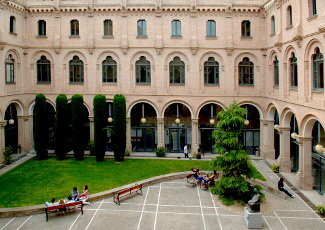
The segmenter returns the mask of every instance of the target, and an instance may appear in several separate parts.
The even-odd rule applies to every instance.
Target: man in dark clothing
[[[291,194],[285,189],[284,188],[284,182],[283,184],[284,179],[282,178],[281,177],[278,183],[278,187],[279,191],[283,191],[285,193],[290,197],[292,198],[295,196]]]

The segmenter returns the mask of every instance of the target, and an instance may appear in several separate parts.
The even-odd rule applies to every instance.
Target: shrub
[[[55,135],[55,152],[57,156],[58,160],[63,160],[66,158],[66,154],[68,151],[68,142],[69,126],[67,117],[68,115],[68,100],[65,94],[61,94],[57,96],[56,101],[56,114]]]
[[[196,158],[197,157],[197,153],[195,151],[192,156],[192,158]]]
[[[105,154],[106,150],[106,142],[105,144],[106,138],[106,130],[103,129],[107,126],[106,101],[106,96],[104,95],[99,95],[99,94],[94,97],[93,101],[94,121],[94,130],[95,144],[95,148],[96,160],[99,161],[103,161],[104,159]]]
[[[10,145],[6,147],[3,153],[4,159],[4,163],[8,165],[8,164],[12,163],[12,158],[13,150],[11,146]]]
[[[321,205],[317,205],[317,209],[320,214],[323,215],[325,214],[325,207]]]
[[[90,153],[90,156],[95,156],[95,144],[94,139],[91,139],[88,144],[88,148]]]
[[[165,148],[163,147],[159,147],[156,152],[156,156],[159,157],[165,157],[166,156],[165,152]]]
[[[118,162],[122,162],[124,159],[125,152],[126,146],[126,103],[125,98],[122,94],[118,94],[114,96],[113,103],[113,132],[114,130],[113,139],[113,148],[115,160]]]
[[[279,172],[280,165],[276,164],[273,164],[272,167],[272,171],[276,173],[280,173]]]
[[[47,158],[48,153],[47,148],[48,150],[48,142],[49,132],[47,119],[46,100],[45,96],[42,94],[37,94],[35,98],[34,118],[35,124],[35,131],[34,135],[35,145],[35,152],[36,150],[38,160],[43,160]]]
[[[74,155],[76,160],[82,160],[84,155],[84,145],[79,142],[84,141],[84,134],[83,127],[84,129],[83,112],[84,114],[83,105],[83,96],[78,94],[77,94],[73,96],[72,95],[71,102],[72,124],[72,144]]]
[[[130,156],[130,152],[127,148],[125,151],[125,156]]]

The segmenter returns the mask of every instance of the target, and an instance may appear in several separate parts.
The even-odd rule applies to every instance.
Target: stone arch
[[[225,105],[224,105],[220,102],[219,101],[209,100],[210,101],[206,101],[200,104],[195,112],[195,117],[193,118],[198,118],[200,112],[202,108],[206,105],[210,104],[214,104],[219,106],[224,110]]]
[[[153,66],[152,70],[153,69],[154,70],[155,63],[155,59],[154,58],[149,52],[145,51],[137,51],[139,52],[135,52],[132,56],[130,60],[131,60],[131,65],[135,65],[135,62],[142,56],[146,57],[146,59],[150,62],[151,66]]]
[[[266,111],[266,113],[268,120],[273,120],[274,118],[275,113],[277,110],[279,115],[279,111],[276,105],[272,103],[270,103],[267,108]]]
[[[241,101],[243,102],[239,102],[238,105],[241,106],[246,104],[254,106],[258,111],[259,113],[260,119],[263,119],[264,118],[262,110],[259,105],[254,102],[250,101]]]
[[[33,111],[35,106],[35,100],[31,102],[28,110],[28,115],[33,115]],[[46,98],[46,102],[50,104],[54,109],[54,111],[56,111],[56,107],[55,103],[50,100]]]
[[[299,116],[296,110],[294,109],[292,109],[288,107],[284,109],[281,114],[280,118],[280,122],[281,126],[286,127],[290,127],[291,118],[293,114],[294,114],[298,123],[298,127],[300,127],[300,123],[299,120],[300,122]]]
[[[316,47],[319,47],[320,51],[320,52],[324,54],[324,50],[322,45],[319,40],[314,38],[315,39],[310,40],[307,45],[305,49],[304,57],[304,61],[310,61],[313,54],[314,54]]]
[[[220,62],[219,63],[219,67],[220,65],[223,69],[224,64],[224,60],[222,56],[218,53],[213,51],[210,51],[206,52],[201,55],[199,63],[203,66],[205,61],[207,61],[209,57],[214,57],[216,61]]]
[[[294,51],[295,55],[296,53],[297,55],[296,50],[292,45],[289,45],[285,50],[283,54],[283,64],[289,63],[288,62],[288,61]]]
[[[2,111],[7,111],[6,110],[10,104],[14,104],[15,107],[17,111],[17,116],[23,116],[24,114],[24,107],[22,102],[18,99],[12,99],[14,100],[9,101],[6,106],[4,110]],[[5,113],[5,112],[4,112],[3,117],[4,119]]]
[[[165,113],[166,108],[172,104],[177,103],[179,103],[185,105],[189,110],[191,114],[191,118],[194,118],[193,110],[190,105],[186,102],[182,100],[173,100],[171,101],[170,101],[166,104],[164,106],[162,110],[161,117],[163,117]]]
[[[302,130],[302,136],[307,137],[312,137],[312,132],[315,122],[318,121],[322,126],[324,130],[324,128],[325,121],[322,119],[321,119],[319,115],[314,113],[309,113],[302,119],[301,126],[300,130]]]
[[[18,51],[15,49],[8,49],[4,57],[5,60],[8,56],[10,53],[13,57],[15,61],[16,59],[17,64],[20,64],[21,62],[20,56]]]
[[[31,63],[30,63],[31,65],[36,64],[37,60],[39,60],[41,56],[43,56],[44,55],[51,63],[52,66],[54,64],[54,60],[52,54],[47,51],[43,50],[39,50],[35,52],[34,52],[31,58]]]
[[[169,67],[169,63],[173,60],[173,58],[177,56],[180,57],[181,60],[185,62],[185,66],[188,66],[189,64],[189,60],[186,54],[180,51],[174,51],[170,53],[166,56],[164,65],[168,67]]]
[[[234,62],[234,66],[237,67],[239,63],[240,62],[242,61],[244,57],[248,57],[254,64],[258,69],[259,67],[260,66],[258,57],[253,53],[249,52],[241,52],[243,53],[239,53],[236,57]]]
[[[268,65],[271,66],[273,65],[274,58],[277,57],[278,57],[278,61],[279,59],[279,54],[275,51],[277,50],[271,50],[270,54],[269,52]]]
[[[133,102],[128,106],[127,111],[127,117],[130,117],[131,115],[132,108],[137,104],[140,103],[146,103],[150,105],[154,108],[156,112],[156,115],[158,118],[159,112],[156,106],[152,101],[145,99],[140,99],[138,100],[137,100]]]
[[[101,52],[98,56],[96,61],[96,65],[101,65],[104,60],[105,60],[107,56],[112,56],[115,61],[116,61],[118,66],[120,66],[121,62],[119,55],[115,52],[110,50],[108,50]]]
[[[72,50],[68,52],[67,52],[64,57],[63,60],[65,61],[63,62],[64,64],[69,63],[69,62],[74,56],[78,56],[80,59],[81,60],[84,62],[84,66],[85,65],[87,64],[87,60],[85,55],[83,54],[84,53],[78,50]]]

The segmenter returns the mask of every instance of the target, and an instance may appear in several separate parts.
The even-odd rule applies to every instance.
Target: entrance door
[[[216,129],[201,129],[201,145],[200,147],[201,153],[215,153],[213,149],[213,145],[215,144],[215,138],[213,136],[213,131]]]
[[[187,130],[182,128],[170,128],[169,130],[170,136],[169,134],[170,139],[169,146],[170,152],[179,153],[183,153],[184,146],[186,145],[187,141]]]
[[[132,147],[133,151],[140,152],[154,152],[155,150],[155,128],[145,127],[134,127],[132,130],[131,140],[132,144]]]

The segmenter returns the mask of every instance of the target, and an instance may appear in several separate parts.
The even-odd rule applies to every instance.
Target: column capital
[[[200,118],[191,118],[191,119],[193,123],[197,123],[199,119]]]
[[[300,142],[312,141],[313,137],[309,137],[297,136],[297,140],[300,144]]]
[[[2,120],[4,121],[0,121],[0,127],[5,127],[7,124],[7,120]]]
[[[274,120],[262,119],[259,120],[262,122],[274,122]]]
[[[28,121],[29,119],[33,117],[33,115],[20,115],[16,117],[19,119],[24,119],[24,121]]]
[[[164,122],[164,117],[157,117],[157,122]]]
[[[94,121],[94,117],[93,116],[89,116],[89,121],[92,122]]]
[[[278,128],[279,132],[286,131],[290,131],[291,128],[289,127],[281,127],[281,126]]]

